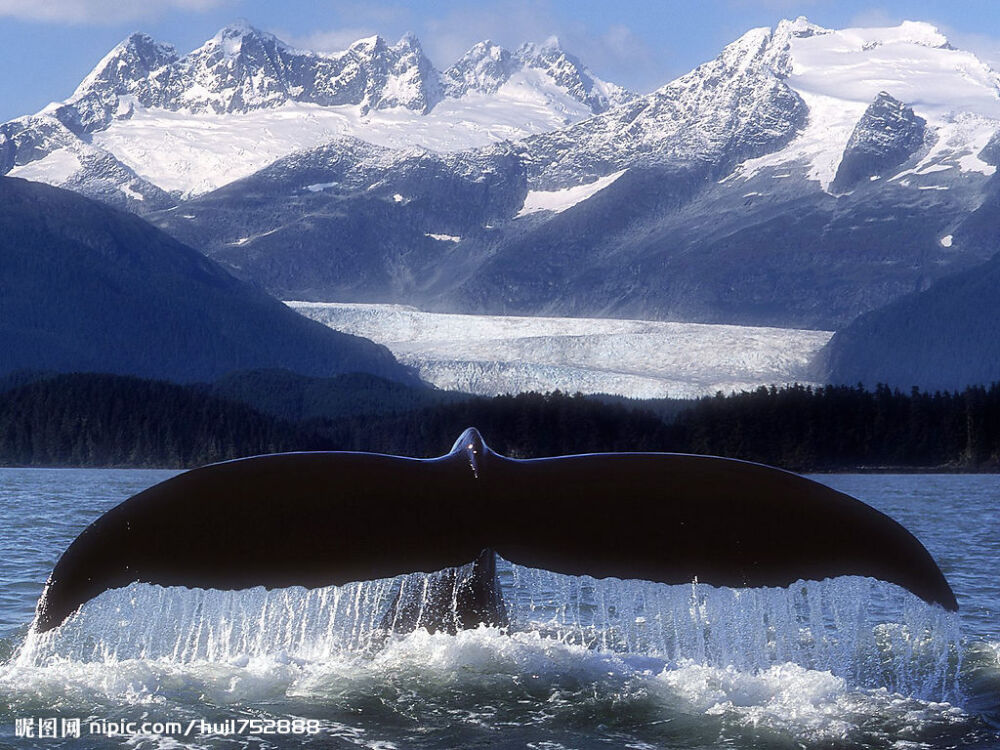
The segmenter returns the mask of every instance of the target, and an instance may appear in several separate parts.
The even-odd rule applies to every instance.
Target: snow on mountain
[[[52,105],[34,118],[21,118],[0,127],[0,174],[46,159],[59,147],[71,150],[23,174],[44,179],[60,179],[85,144],[102,150],[157,187],[186,197],[200,194],[247,175],[296,150],[313,148],[341,136],[352,135],[377,144],[401,148],[419,147],[442,152],[466,150],[562,127],[629,98],[629,92],[599,79],[555,43],[524,46],[512,55],[486,42],[477,46],[444,74],[439,73],[424,54],[417,39],[407,33],[394,45],[377,36],[357,41],[341,53],[319,54],[293,49],[275,37],[240,22],[224,28],[197,49],[184,55],[144,34],[133,34],[104,57],[66,102]],[[41,135],[61,126],[60,142],[44,145]],[[487,64],[496,56],[494,70]]]
[[[971,53],[954,49],[933,25],[908,21],[896,27],[827,30],[801,19],[780,22],[775,29],[752,29],[723,50],[722,55],[646,96],[635,98],[621,107],[556,132],[530,138],[533,184],[548,189],[578,184],[641,163],[685,163],[704,165],[716,179],[731,174],[748,180],[765,169],[803,166],[805,175],[826,190],[832,183],[855,126],[882,92],[910,108],[928,124],[929,144],[921,165],[944,164],[964,172],[992,173],[993,168],[977,156],[1000,126],[1000,95],[997,74]]]
[[[1000,94],[997,74],[970,52],[954,49],[933,25],[909,21],[891,28],[859,28],[831,31],[798,20],[781,24],[777,33],[785,50],[775,71],[808,107],[808,124],[787,147],[744,163],[738,173],[747,178],[763,168],[805,163],[808,177],[829,189],[856,126],[870,105],[883,93],[912,108],[915,114],[926,121],[931,143],[917,170],[933,164],[989,174],[995,169],[977,156],[1000,126]]]
[[[520,61],[515,58],[510,51],[488,40],[475,45],[450,67],[443,72],[442,79],[446,93],[455,98],[460,98],[471,92],[476,92],[489,95],[497,92],[521,66]]]
[[[776,151],[794,138],[807,122],[808,110],[802,99],[784,82],[790,27],[785,23],[772,32],[768,28],[753,29],[725,48],[720,56],[644,97],[639,97],[605,113],[562,130],[529,139],[529,148],[535,179],[543,189],[572,186],[641,163],[685,163],[706,165],[721,176],[736,162]]]
[[[527,132],[540,132],[563,125],[564,113],[555,113],[541,101],[521,100],[509,108],[500,100],[479,101],[476,96],[457,100],[445,99],[426,115],[400,108],[361,115],[357,106],[323,106],[290,102],[277,108],[222,116],[212,114],[196,115],[165,110],[137,110],[129,119],[118,121],[104,131],[93,134],[93,142],[160,187],[189,197],[205,193],[254,173],[286,155],[315,148],[349,135],[377,145],[399,149],[421,148],[440,153],[461,152],[520,137]]]
[[[525,198],[524,204],[516,216],[522,216],[543,211],[558,213],[562,212],[583,201],[588,199],[613,183],[627,171],[623,170],[585,184],[553,191],[529,191]]]
[[[497,94],[507,89],[512,93],[520,89],[530,89],[533,93],[547,96],[555,105],[567,95],[573,100],[584,105],[594,114],[624,103],[635,96],[621,87],[598,78],[576,57],[563,50],[557,38],[553,37],[542,43],[526,43],[513,53],[487,40],[474,46],[458,61],[443,73],[442,80],[449,95],[460,98],[474,92],[484,94]]]
[[[294,310],[336,329],[369,338],[388,347],[399,360],[417,368],[422,378],[442,388],[487,395],[528,390],[616,394],[635,398],[690,397],[750,389],[763,385],[806,382],[812,357],[830,340],[831,332],[822,331],[605,319],[459,315],[428,313],[402,306],[296,302],[287,302]]]
[[[293,101],[325,105],[354,104],[363,112],[402,107],[426,113],[441,95],[436,73],[414,36],[406,35],[394,46],[377,36],[355,42],[345,51],[332,55],[319,55],[295,50],[271,35],[240,22],[224,28],[200,47],[180,57],[171,46],[160,44],[143,34],[134,34],[105,57],[83,82],[68,102],[69,107],[86,100],[99,100],[113,106],[137,104],[143,107],[195,113],[225,114],[271,108]]]

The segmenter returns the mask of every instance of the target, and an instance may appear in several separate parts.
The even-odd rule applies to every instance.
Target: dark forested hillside
[[[783,389],[761,388],[751,393],[703,399],[680,415],[676,424],[686,451],[735,457],[805,471],[887,467],[905,469],[942,467],[991,470],[1000,468],[1000,385],[973,387],[960,393],[893,390],[881,384],[873,392],[860,387],[829,386],[815,389],[798,386]]]
[[[881,382],[904,388],[916,385],[924,389],[961,389],[973,384],[992,382],[1000,378],[1000,338],[997,321],[1000,317],[1000,257],[1000,253],[986,263],[942,279],[924,291],[908,295],[882,308],[861,316],[834,336],[823,351],[820,376],[834,383],[863,383],[870,386]],[[1000,210],[1000,186],[994,196],[972,215],[982,226],[977,228],[978,240],[996,247],[997,217]]]
[[[671,428],[650,411],[605,403],[580,395],[571,396],[557,392],[550,394],[527,393],[489,398],[473,398],[456,404],[445,404],[381,418],[356,417],[330,421],[319,427],[332,443],[344,449],[382,452],[425,457],[445,454],[466,427],[475,426],[492,449],[509,456],[522,458],[593,452],[676,450],[677,440]]]
[[[233,370],[278,366],[312,375],[327,376],[345,372],[367,372],[399,380],[416,380],[384,348],[364,339],[339,333],[307,319],[255,288],[236,279],[193,248],[183,245],[141,219],[68,191],[19,179],[0,177],[0,354],[0,375],[20,369],[109,372],[184,382],[214,379]]]

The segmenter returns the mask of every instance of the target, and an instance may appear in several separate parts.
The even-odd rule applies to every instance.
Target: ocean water
[[[568,577],[503,564],[500,573],[512,620],[510,633],[484,628],[455,635],[417,633],[378,640],[372,631],[401,582],[393,580],[315,590],[220,592],[136,585],[100,595],[60,628],[42,637],[28,631],[37,598],[59,554],[88,523],[132,494],[172,474],[158,471],[0,469],[0,747],[261,748],[567,748],[1000,748],[1000,477],[949,475],[842,475],[815,477],[888,513],[916,534],[937,559],[961,602],[959,615],[945,613],[890,585],[858,578],[795,584],[785,589],[732,590],[696,584],[677,586]],[[406,585],[421,586],[421,576],[410,576]]]

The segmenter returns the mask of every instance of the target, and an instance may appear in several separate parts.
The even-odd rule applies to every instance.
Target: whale
[[[857,499],[799,475],[764,465],[721,457],[663,453],[601,453],[525,459],[506,457],[491,450],[477,430],[469,427],[445,456],[425,459],[360,452],[303,452],[265,455],[219,463],[183,472],[133,496],[95,520],[68,546],[55,565],[38,602],[33,628],[42,633],[57,627],[88,601],[104,592],[136,583],[228,590],[301,586],[308,589],[436,571],[428,606],[417,607],[401,587],[378,627],[391,633],[423,628],[448,632],[485,625],[507,627],[508,617],[497,574],[496,555],[512,563],[568,575],[747,588],[788,586],[798,581],[861,575],[898,585],[930,604],[955,612],[959,603],[940,568],[922,543],[898,522]]]

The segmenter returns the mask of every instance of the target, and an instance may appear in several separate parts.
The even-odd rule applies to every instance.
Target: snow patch
[[[314,193],[323,191],[332,188],[339,186],[339,182],[328,182],[326,183],[319,183],[308,185],[306,186],[306,190]]]
[[[144,195],[143,195],[132,188],[129,184],[125,183],[120,186],[121,192],[129,198],[136,201],[144,201]]]
[[[43,158],[21,166],[16,166],[8,172],[8,175],[58,186],[66,182],[81,168],[81,164],[76,154],[68,148],[64,147],[51,152]]]
[[[456,243],[460,242],[462,238],[458,236],[446,234],[430,233],[425,233],[425,236],[439,241],[445,241],[449,242]]]
[[[914,171],[914,174],[919,175],[924,175],[931,174],[936,172],[949,170],[954,168],[954,165],[942,164],[932,164],[916,171]]]
[[[516,216],[519,217],[543,211],[558,213],[562,212],[583,201],[588,199],[613,183],[628,170],[622,170],[589,183],[554,191],[531,191],[527,194],[524,204]]]

